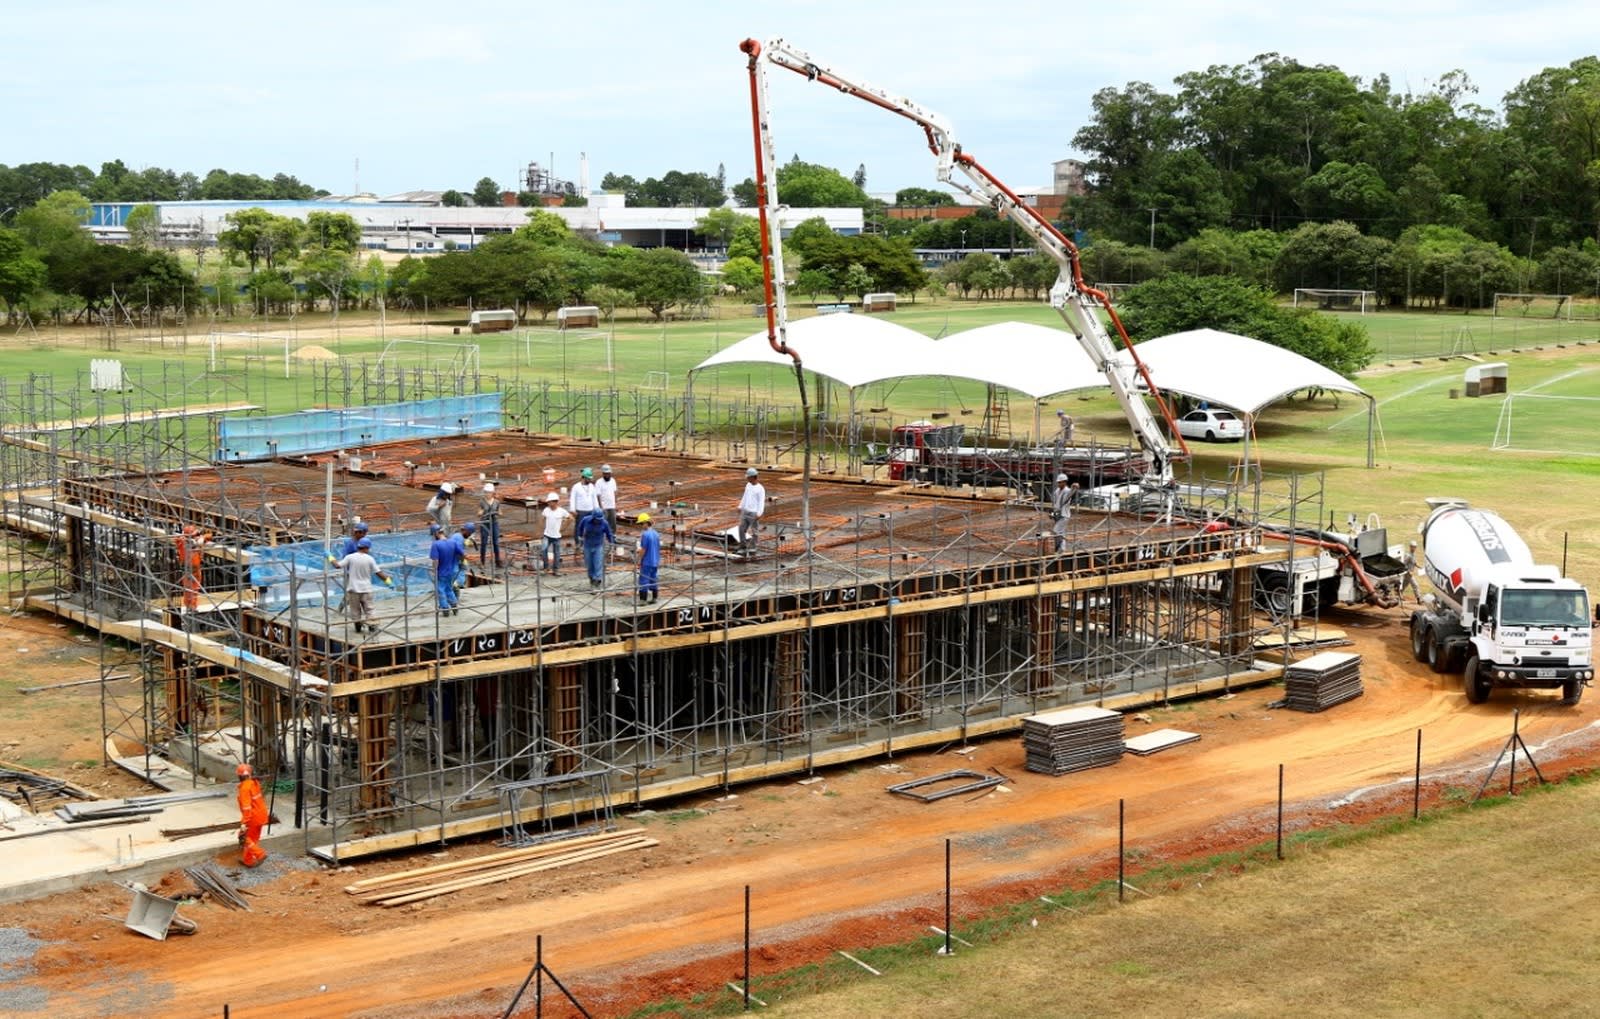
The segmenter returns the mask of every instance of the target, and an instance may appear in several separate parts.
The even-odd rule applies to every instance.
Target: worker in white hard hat
[[[617,483],[613,475],[612,466],[608,463],[601,466],[601,477],[594,483],[599,504],[608,525],[614,534],[616,532],[617,518]]]
[[[1055,550],[1058,554],[1064,550],[1072,507],[1076,501],[1078,488],[1076,484],[1071,484],[1067,475],[1059,472],[1055,478],[1055,487],[1052,493],[1051,516],[1053,523],[1052,531],[1055,539]]]
[[[1404,569],[1398,594],[1402,602],[1407,590],[1411,592],[1416,603],[1421,604],[1420,590],[1416,578],[1418,564],[1417,555],[1418,542],[1412,539],[1400,561]]]
[[[551,491],[545,498],[545,506],[541,513],[543,520],[543,543],[542,556],[546,569],[551,576],[559,576],[562,525],[565,519],[571,515],[568,510],[561,506],[559,494]]]
[[[480,555],[480,566],[485,565],[492,550],[495,569],[502,569],[504,565],[500,544],[499,517],[501,506],[501,501],[493,482],[486,482],[482,487],[479,498],[480,505],[479,528],[481,534],[479,547]]]
[[[759,480],[759,474],[756,468],[752,467],[746,470],[746,485],[739,506],[738,542],[747,552],[753,549],[756,540],[759,521],[764,514],[766,499],[766,492]]]
[[[425,511],[446,535],[451,532],[452,526],[453,500],[455,486],[449,482],[443,482],[425,506]]]

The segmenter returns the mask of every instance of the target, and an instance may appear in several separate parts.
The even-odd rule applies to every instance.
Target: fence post
[[[751,980],[750,963],[750,887],[747,883],[744,887],[744,954],[743,1009],[748,1012],[750,1008],[750,986]]]
[[[1125,895],[1125,799],[1119,799],[1118,850],[1118,902],[1124,902]]]
[[[1420,776],[1423,734],[1420,727],[1417,731],[1414,776],[1414,788],[1413,821],[1418,820],[1420,813]]]
[[[1280,763],[1278,770],[1277,821],[1276,856],[1279,861],[1284,860],[1283,845],[1283,804],[1284,782],[1284,765]]]
[[[952,841],[948,836],[945,842],[945,938],[944,955],[952,955],[952,932],[951,916],[952,912],[951,899],[951,869]]]

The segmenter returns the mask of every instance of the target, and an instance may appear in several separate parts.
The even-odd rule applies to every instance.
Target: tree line
[[[324,196],[330,193],[303,183],[293,176],[279,172],[270,178],[214,168],[203,176],[157,167],[131,171],[120,159],[102,163],[98,173],[86,166],[34,161],[12,167],[0,163],[0,214],[10,210],[23,211],[57,191],[73,191],[93,202],[149,202],[199,200],[304,200]]]

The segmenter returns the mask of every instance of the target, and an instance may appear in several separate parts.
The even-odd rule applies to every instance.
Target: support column
[[[1230,593],[1227,612],[1227,632],[1223,637],[1223,648],[1226,655],[1242,657],[1249,655],[1252,649],[1253,632],[1252,634],[1255,571],[1253,567],[1241,567],[1230,571]]]
[[[807,670],[805,635],[801,630],[779,634],[775,666],[777,689],[777,730],[782,737],[795,737],[803,734],[805,727],[805,697]]]
[[[267,682],[241,675],[241,697],[244,713],[245,752],[248,762],[254,766],[258,774],[273,774],[279,769],[279,728],[281,715],[277,689]]]
[[[895,701],[895,716],[902,717],[921,714],[924,707],[924,694],[923,671],[926,658],[926,616],[922,613],[897,616],[894,621],[895,631]]]
[[[549,774],[565,774],[578,769],[579,757],[575,750],[565,748],[575,748],[581,740],[581,691],[578,665],[551,666],[545,670],[548,698],[546,738],[555,747],[549,770]]]
[[[382,692],[362,695],[357,699],[358,722],[359,800],[361,808],[367,811],[388,809],[393,806],[392,765],[394,750],[394,692]],[[438,726],[439,720],[435,717],[433,724]]]
[[[1049,691],[1054,685],[1055,650],[1058,625],[1058,599],[1054,596],[1042,596],[1030,603],[1030,621],[1033,667],[1029,687],[1030,693],[1041,693]]]

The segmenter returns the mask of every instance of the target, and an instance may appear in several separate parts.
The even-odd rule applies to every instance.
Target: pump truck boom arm
[[[1105,293],[1084,282],[1077,247],[1059,230],[957,144],[950,124],[940,115],[907,98],[898,97],[836,69],[825,67],[779,38],[763,44],[749,38],[740,47],[750,58],[753,93],[765,91],[758,80],[760,58],[905,118],[921,127],[936,161],[936,178],[993,208],[997,214],[1013,222],[1059,264],[1059,275],[1049,297],[1086,353],[1105,376],[1142,449],[1147,465],[1146,482],[1161,486],[1171,485],[1173,453],[1156,417],[1138,391],[1140,378],[1178,446],[1178,457],[1189,453],[1168,407]],[[1097,313],[1103,307],[1132,363],[1118,359],[1116,344]]]

